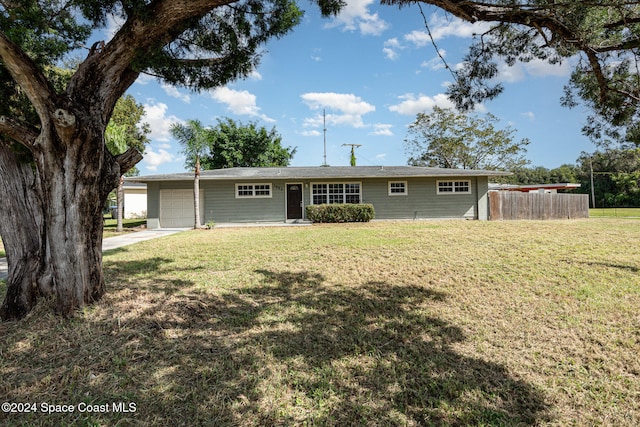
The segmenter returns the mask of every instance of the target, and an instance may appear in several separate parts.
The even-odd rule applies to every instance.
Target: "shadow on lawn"
[[[457,353],[451,346],[466,339],[461,329],[428,314],[428,309],[419,310],[430,302],[445,302],[447,295],[418,286],[397,286],[381,282],[370,282],[358,288],[332,288],[322,286],[323,277],[306,273],[259,271],[274,287],[253,288],[256,298],[269,300],[278,297],[305,310],[287,320],[296,326],[297,332],[272,330],[264,332],[269,352],[282,361],[303,358],[309,372],[324,372],[297,384],[318,405],[323,396],[333,395],[332,408],[312,421],[320,425],[351,425],[359,419],[364,424],[401,424],[414,422],[420,425],[496,425],[533,424],[545,419],[547,407],[541,392],[522,380],[513,378],[503,366]],[[344,369],[334,369],[341,361]]]
[[[3,353],[1,393],[7,401],[22,402],[34,400],[60,404],[136,402],[136,413],[10,414],[0,414],[0,423],[44,425],[238,425],[249,426],[294,425],[498,425],[535,424],[548,419],[548,407],[540,390],[512,376],[504,366],[455,352],[454,345],[465,340],[463,330],[429,314],[429,307],[446,303],[446,295],[421,286],[371,282],[355,288],[331,284],[319,273],[257,270],[259,281],[256,285],[239,284],[236,289],[217,292],[201,291],[194,282],[184,281],[178,285],[156,281],[157,285],[131,289],[117,280],[129,271],[161,268],[166,259],[152,258],[136,265],[117,264],[105,266],[113,280],[111,294],[97,306],[93,314],[67,322],[49,316],[45,326],[38,317],[29,318],[12,331],[0,324],[0,333],[9,337]]]

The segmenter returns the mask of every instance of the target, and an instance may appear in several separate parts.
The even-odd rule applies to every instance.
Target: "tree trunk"
[[[201,229],[200,208],[199,185],[200,175],[200,161],[197,155],[196,160],[194,179],[194,229]]]
[[[42,197],[44,209],[44,225],[47,248],[47,262],[51,267],[54,292],[56,299],[56,312],[66,317],[70,316],[74,310],[101,298],[106,290],[102,270],[102,244],[103,222],[102,210],[109,192],[117,186],[120,172],[113,158],[106,150],[100,131],[95,128],[95,124],[88,122],[74,124],[79,119],[74,117],[74,123],[68,133],[59,124],[57,130],[46,135],[51,139],[48,144],[52,149],[38,153],[36,163],[42,184]]]
[[[116,232],[123,232],[123,218],[124,214],[123,210],[124,206],[124,193],[123,189],[124,181],[124,177],[121,175],[118,185],[116,193],[117,215],[117,221]]]
[[[5,320],[12,320],[24,317],[35,305],[39,295],[51,292],[49,276],[45,274],[44,262],[45,250],[42,237],[43,228],[42,208],[34,190],[36,177],[28,163],[19,161],[9,146],[0,141],[0,200],[4,200],[0,205],[0,231],[7,256],[8,268],[7,291],[0,310],[0,319]]]

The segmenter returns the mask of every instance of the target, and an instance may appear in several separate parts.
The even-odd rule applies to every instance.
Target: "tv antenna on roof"
[[[323,109],[323,129],[324,149],[324,158],[322,166],[325,167],[327,167],[326,154],[326,130],[327,132],[326,125],[326,116],[325,109]]]
[[[361,144],[342,144],[342,146],[351,146],[351,158],[350,162],[352,167],[355,167],[356,165],[355,149],[356,147],[360,147],[363,145]]]

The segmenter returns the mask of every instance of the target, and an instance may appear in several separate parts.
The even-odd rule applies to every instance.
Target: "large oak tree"
[[[4,103],[0,108],[0,232],[6,247],[9,269],[6,297],[0,309],[2,319],[22,318],[31,310],[40,295],[53,295],[57,312],[68,317],[77,308],[99,299],[106,292],[102,268],[102,209],[110,191],[117,186],[119,177],[141,160],[141,154],[133,148],[114,157],[105,146],[104,135],[116,102],[143,72],[156,76],[165,82],[197,90],[217,86],[249,74],[259,59],[261,46],[270,38],[285,35],[300,21],[301,11],[293,0],[126,0],[73,0],[65,1],[26,0],[22,1],[0,1],[0,87]],[[93,32],[104,28],[111,14],[124,22],[109,41],[95,43],[72,75],[61,84],[52,70],[70,49],[82,46]],[[338,0],[316,0],[324,15],[336,13],[343,4]]]

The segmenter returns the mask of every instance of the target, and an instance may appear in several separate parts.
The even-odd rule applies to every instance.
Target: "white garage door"
[[[160,190],[160,226],[164,228],[193,227],[194,223],[194,213],[193,190]],[[201,221],[204,221],[204,192],[200,191],[200,209]]]

